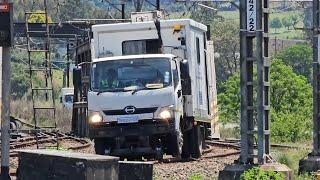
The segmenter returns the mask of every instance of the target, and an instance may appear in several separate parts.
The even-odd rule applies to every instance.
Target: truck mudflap
[[[112,126],[91,126],[89,129],[89,137],[92,138],[111,138],[125,136],[148,136],[164,134],[171,133],[175,132],[175,128],[173,123],[169,123],[171,124],[131,124]]]

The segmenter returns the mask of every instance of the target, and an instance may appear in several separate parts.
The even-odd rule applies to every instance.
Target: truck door
[[[176,121],[175,127],[177,131],[180,125],[180,118],[183,114],[183,106],[182,91],[180,77],[180,72],[179,63],[176,61],[170,61],[173,63],[171,64],[172,70],[172,75],[174,90],[174,100],[175,104],[174,111]]]

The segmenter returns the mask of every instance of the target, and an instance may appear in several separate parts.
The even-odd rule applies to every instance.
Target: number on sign
[[[256,29],[256,0],[247,0],[247,30],[250,32],[254,32]]]

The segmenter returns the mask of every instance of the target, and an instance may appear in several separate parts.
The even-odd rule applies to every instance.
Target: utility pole
[[[3,0],[3,3],[0,4],[0,23],[1,21],[0,28],[0,44],[2,52],[0,56],[0,69],[1,73],[0,74],[1,78],[0,97],[0,103],[1,131],[1,180],[10,180],[9,169],[9,164],[10,142],[10,96],[11,88],[10,84],[11,66],[11,60],[10,47],[12,42],[13,44],[12,35],[13,31],[12,30],[13,19],[12,17],[13,11],[11,0]]]
[[[299,165],[299,173],[306,172],[317,172],[320,168],[320,163],[319,159],[320,155],[320,50],[319,52],[320,46],[320,37],[319,39],[320,33],[319,28],[320,24],[319,19],[320,18],[319,11],[320,9],[319,4],[319,0],[313,0],[313,149],[311,153],[305,158],[300,160]]]
[[[230,179],[240,179],[240,175],[245,171],[255,166],[265,167],[285,174],[286,179],[291,178],[291,170],[284,165],[274,162],[270,156],[270,62],[268,50],[269,39],[268,35],[269,31],[268,23],[269,17],[269,0],[240,0],[240,72],[241,106],[240,110],[241,116],[240,128],[241,134],[241,150],[239,160],[233,164],[225,167],[225,169],[219,173],[219,180]],[[254,67],[257,67],[257,83],[254,82]],[[257,151],[255,148],[255,141],[257,138]],[[254,92],[255,90],[257,94],[255,99]],[[254,84],[257,84],[255,89]]]
[[[10,83],[11,66],[10,64],[11,58],[10,51],[10,47],[2,47],[2,51],[1,68],[1,92],[1,112],[1,179],[5,180],[6,179],[10,179],[9,174],[9,167],[10,135]]]
[[[160,7],[160,0],[156,0],[156,8],[159,12],[161,8]]]
[[[121,9],[122,19],[125,19],[125,3],[124,1],[121,5]]]
[[[319,66],[319,15],[319,0],[313,0],[313,121],[314,125],[313,132],[313,150],[312,154],[318,156],[320,153],[320,124],[320,113],[319,103],[320,93],[320,86],[319,79],[320,81]]]
[[[67,86],[69,89],[70,85],[70,43],[68,40],[67,49],[67,66],[66,71],[67,69],[66,76]]]

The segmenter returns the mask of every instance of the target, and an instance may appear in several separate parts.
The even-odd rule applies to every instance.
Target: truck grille
[[[157,110],[157,107],[153,107],[151,108],[136,108],[134,113],[131,113],[132,114],[138,114],[153,113]],[[129,113],[125,113],[127,112],[123,109],[119,110],[107,110],[103,111],[105,115],[125,115],[129,114]]]

